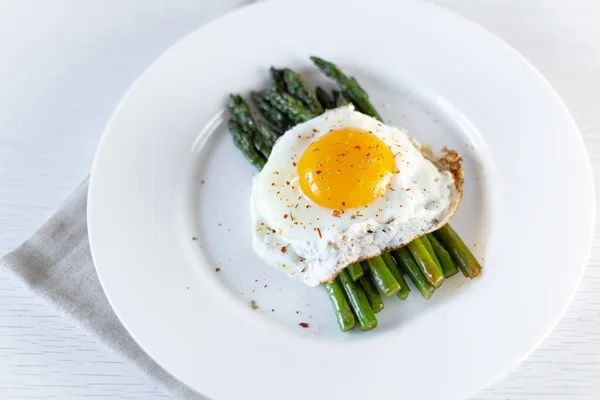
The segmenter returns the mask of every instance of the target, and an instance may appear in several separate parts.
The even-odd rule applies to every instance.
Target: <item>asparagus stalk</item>
[[[332,93],[332,98],[333,102],[337,108],[338,98],[341,93],[339,90],[333,90]]]
[[[344,332],[352,329],[355,325],[355,319],[349,304],[344,294],[344,292],[338,278],[330,283],[324,283],[324,286],[328,295],[335,313],[336,319],[341,331]]]
[[[294,124],[287,116],[287,115],[281,112],[269,104],[263,97],[261,93],[252,92],[251,95],[252,100],[255,105],[268,122],[279,129],[284,132],[291,128]]]
[[[369,268],[374,282],[378,289],[388,297],[398,292],[402,288],[398,282],[394,277],[381,257],[377,256],[365,261],[366,266]]]
[[[324,110],[331,109],[335,108],[335,104],[331,97],[329,95],[323,88],[317,86],[316,91],[316,95],[318,100]]]
[[[273,145],[263,137],[259,131],[256,123],[252,117],[248,106],[241,96],[231,94],[228,105],[230,110],[242,131],[244,132],[250,141],[254,143],[255,148],[268,160]]]
[[[345,96],[343,92],[339,94],[336,99],[336,106],[339,107],[345,106],[352,102]]]
[[[358,321],[362,331],[367,331],[376,328],[377,324],[377,320],[364,291],[358,282],[354,282],[346,271],[342,270],[338,276],[343,287],[351,307]]]
[[[449,224],[447,224],[433,233],[434,235],[444,247],[448,250],[457,266],[466,277],[472,279],[478,276],[481,272],[481,266],[475,257],[471,252],[457,233],[451,228]]]
[[[286,89],[288,93],[302,101],[310,111],[316,115],[320,115],[324,110],[319,101],[316,94],[300,75],[294,71],[287,68],[283,70],[283,78],[286,85]]]
[[[438,240],[432,233],[427,236],[432,247],[440,263],[444,273],[446,279],[458,273],[458,269],[455,263],[454,263],[450,254],[441,244]]]
[[[360,263],[356,262],[351,264],[347,266],[347,270],[349,274],[353,281],[357,281],[364,275],[364,271]]]
[[[372,310],[376,313],[380,312],[384,307],[383,299],[374,284],[372,279],[370,275],[370,271],[367,271],[360,279],[359,281],[364,290]]]
[[[434,286],[429,283],[419,267],[405,246],[399,249],[392,251],[392,254],[398,264],[407,274],[425,299],[429,299],[435,290]]]
[[[242,129],[239,123],[233,120],[229,120],[229,129],[233,137],[235,144],[241,151],[249,162],[253,165],[259,170],[263,168],[267,161],[265,157],[257,151],[252,141],[248,137]]]
[[[432,259],[440,269],[444,270],[443,269],[439,260],[438,260],[433,248],[429,240],[429,235],[425,235],[420,237],[420,239],[427,249]]]
[[[311,59],[318,68],[327,76],[337,82],[337,83],[346,97],[362,112],[381,121],[383,120],[375,108],[371,103],[367,94],[360,86],[356,80],[347,76],[334,64],[317,57],[311,57]]]
[[[283,77],[283,70],[274,68],[275,67],[271,67],[270,70],[271,75],[273,82],[273,88],[277,91],[284,92],[286,89],[286,84]]]
[[[315,115],[309,110],[297,99],[285,92],[279,92],[272,90],[263,92],[264,99],[270,103],[274,107],[288,116],[295,125],[312,119]]]
[[[430,254],[426,246],[420,237],[412,241],[406,246],[423,273],[427,279],[434,287],[438,288],[442,283],[445,278],[441,267],[436,264]]]
[[[229,110],[245,132],[252,138],[256,135],[257,129],[256,124],[250,112],[249,108],[241,96],[232,94],[230,94],[228,105]]]
[[[258,132],[263,139],[266,145],[267,145],[271,150],[274,145],[278,137],[272,129],[263,122],[258,120],[257,124],[257,128]]]
[[[381,257],[394,277],[398,282],[402,288],[396,294],[399,299],[404,300],[407,298],[410,292],[410,288],[404,278],[402,272],[399,268],[394,259],[390,253],[382,253]]]

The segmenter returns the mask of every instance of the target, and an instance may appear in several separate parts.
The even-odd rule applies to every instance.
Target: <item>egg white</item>
[[[263,170],[254,177],[251,203],[253,230],[253,249],[268,264],[311,286],[334,279],[341,269],[353,262],[378,255],[387,250],[398,248],[419,236],[437,229],[451,217],[457,208],[461,195],[460,189],[450,172],[440,170],[421,153],[405,130],[386,125],[375,119],[355,111],[353,105],[328,111],[320,116],[292,128],[277,141]],[[314,140],[332,130],[349,127],[371,131],[388,145],[394,155],[396,170],[384,195],[365,206],[347,209],[342,213],[317,205],[301,192],[296,165],[304,151]]]

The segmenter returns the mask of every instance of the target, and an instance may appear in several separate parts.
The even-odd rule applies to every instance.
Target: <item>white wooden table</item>
[[[89,171],[95,148],[105,124],[121,95],[143,69],[176,39],[205,22],[247,1],[234,0],[0,0],[0,253],[5,253],[25,239],[43,222]],[[170,397],[132,367],[27,290],[4,270],[0,270],[0,399],[113,397],[126,399],[149,399]],[[581,130],[597,177],[600,157],[600,0],[435,0],[437,4],[453,10],[487,27],[518,49],[546,76],[566,102]],[[567,314],[554,331],[524,363],[504,379],[478,394],[476,399],[600,399],[600,249],[596,241],[584,280]],[[542,251],[561,251],[557,249],[538,249]]]

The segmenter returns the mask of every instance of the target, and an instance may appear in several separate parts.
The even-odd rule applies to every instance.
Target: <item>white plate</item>
[[[448,12],[429,5],[404,1],[312,1],[269,2],[241,9],[198,30],[175,44],[144,73],[124,98],[107,127],[94,164],[89,195],[89,235],[98,274],[114,310],[132,335],[166,370],[208,397],[236,399],[251,396],[268,399],[345,398],[389,398],[392,392],[407,398],[463,398],[508,372],[540,342],[562,316],[582,276],[592,236],[593,198],[591,171],[577,128],[554,90],[520,55],[483,29]],[[465,196],[453,224],[484,263],[484,274],[472,283],[461,277],[452,278],[427,302],[414,290],[406,302],[388,298],[377,331],[339,333],[324,291],[307,287],[269,269],[253,254],[250,243],[249,194],[253,169],[234,147],[224,125],[228,116],[224,109],[226,94],[266,87],[270,65],[295,67],[313,81],[325,82],[307,60],[313,54],[335,61],[360,80],[388,122],[407,127],[414,136],[437,147],[448,145],[465,155]],[[248,305],[254,299],[260,308],[253,311]],[[308,322],[307,330],[297,323]]]

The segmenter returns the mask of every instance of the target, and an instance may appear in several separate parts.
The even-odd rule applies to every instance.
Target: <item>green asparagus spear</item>
[[[283,132],[284,132],[291,128],[294,124],[287,116],[287,115],[281,112],[271,105],[263,98],[261,93],[252,92],[251,97],[255,105],[264,117],[274,126],[278,128]]]
[[[451,228],[449,224],[447,224],[433,233],[435,236],[451,255],[453,260],[464,275],[469,278],[472,279],[478,276],[481,272],[481,265],[465,244],[458,234]]]
[[[394,277],[398,282],[402,288],[397,292],[397,297],[401,299],[401,300],[405,300],[408,296],[410,292],[410,288],[404,278],[402,272],[399,268],[394,259],[390,253],[382,253],[381,257]]]
[[[235,145],[240,149],[248,161],[253,165],[259,170],[263,168],[266,163],[266,158],[261,154],[257,151],[253,143],[242,129],[239,123],[234,120],[229,120],[229,128],[234,140]]]
[[[257,124],[252,117],[248,106],[241,96],[231,94],[229,101],[228,106],[243,132],[247,135],[249,140],[254,143],[254,146],[267,160],[270,154],[273,143],[266,141],[258,130]]]
[[[381,121],[383,120],[375,108],[371,103],[367,94],[360,86],[355,79],[350,78],[341,72],[341,70],[334,64],[326,61],[317,57],[311,57],[311,59],[322,72],[337,83],[346,97],[362,112],[375,118]]]
[[[334,102],[326,91],[320,87],[316,87],[316,95],[321,105],[324,110],[331,109],[335,108],[335,104]]]
[[[359,83],[355,77],[350,77],[351,80],[355,83],[358,88],[366,94],[366,91],[361,87]]]
[[[381,296],[374,284],[372,278],[371,280],[370,271],[367,271],[360,279],[359,281],[364,290],[372,310],[376,313],[380,312],[384,308],[384,304]]]
[[[275,67],[271,67],[270,70],[273,82],[273,86],[276,91],[283,92],[286,90],[286,84],[283,77],[283,70],[274,68]]]
[[[345,96],[343,92],[337,96],[336,102],[336,106],[338,107],[342,107],[347,105],[352,102]]]
[[[381,257],[377,256],[365,261],[365,266],[369,268],[372,274],[373,281],[382,293],[389,297],[390,296],[397,293],[401,288],[400,284],[394,277]]]
[[[337,90],[333,90],[332,93],[332,99],[335,106],[336,107],[337,107],[338,101],[338,97],[340,96],[341,92]]]
[[[343,90],[344,95],[351,100],[351,101],[360,112],[367,115],[382,121],[382,118],[375,108],[371,103],[366,93],[361,90],[357,86],[353,86]]]
[[[353,281],[357,281],[364,275],[364,271],[360,263],[356,262],[356,263],[349,264],[346,268],[349,274]]]
[[[443,247],[434,234],[428,234],[427,236],[432,247],[439,261],[444,272],[444,275],[446,279],[458,273],[458,269],[453,261],[451,256],[449,252]]]
[[[318,99],[316,94],[300,75],[294,71],[287,68],[283,70],[283,78],[286,85],[287,92],[293,96],[301,100],[304,104],[313,114],[318,115],[324,111]]]
[[[419,267],[405,246],[399,249],[392,251],[392,254],[397,263],[407,274],[425,299],[429,299],[435,290],[434,286],[429,283]]]
[[[263,98],[280,111],[284,113],[296,124],[304,122],[316,116],[309,110],[297,99],[286,93],[269,90],[264,92],[263,93]]]
[[[438,288],[442,283],[445,278],[444,277],[443,270],[435,263],[422,239],[418,238],[412,241],[406,246],[423,273],[427,279],[434,287]]]
[[[354,327],[355,323],[355,319],[351,309],[338,278],[331,283],[324,283],[324,286],[331,302],[339,326],[342,332],[348,331]]]
[[[439,260],[438,260],[433,248],[429,240],[429,235],[425,235],[420,237],[420,239],[422,242],[426,247],[431,257],[438,267],[443,270],[443,269]]]
[[[360,325],[362,331],[367,331],[373,329],[377,326],[377,320],[364,291],[358,282],[354,282],[346,271],[342,270],[338,276],[346,294],[348,300]]]
[[[237,95],[230,94],[228,105],[230,111],[236,120],[240,125],[245,132],[252,137],[256,134],[257,131],[256,124],[250,112],[249,108],[241,96]]]
[[[266,145],[272,148],[274,145],[278,137],[271,128],[261,121],[257,121],[257,129],[260,135],[263,139]]]

